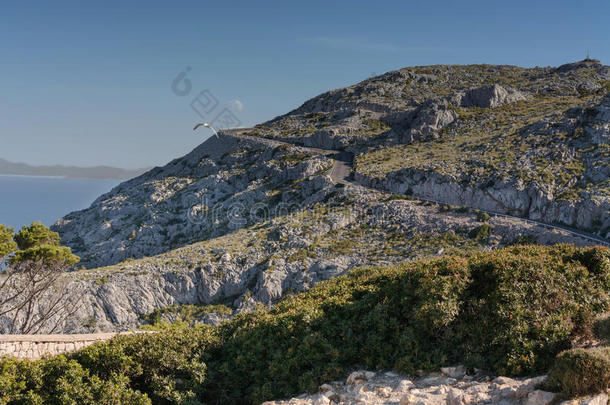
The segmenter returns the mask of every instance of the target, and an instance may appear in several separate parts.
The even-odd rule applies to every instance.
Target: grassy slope
[[[458,179],[463,172],[477,179],[484,179],[494,172],[503,177],[513,175],[526,181],[537,180],[549,183],[555,180],[553,176],[560,176],[548,171],[548,163],[542,166],[542,160],[534,163],[536,167],[529,176],[525,172],[525,168],[518,164],[518,157],[529,149],[555,146],[549,144],[550,136],[545,139],[525,139],[519,132],[522,128],[534,123],[548,115],[565,111],[571,107],[581,104],[585,101],[577,98],[544,97],[544,96],[499,107],[494,109],[473,107],[469,108],[454,108],[459,114],[459,124],[441,135],[439,139],[382,149],[365,154],[358,158],[358,170],[366,174],[376,177],[384,177],[389,173],[404,168],[413,168],[435,171]],[[562,162],[556,164],[579,165],[574,161]],[[570,176],[570,171],[564,171],[563,177]]]

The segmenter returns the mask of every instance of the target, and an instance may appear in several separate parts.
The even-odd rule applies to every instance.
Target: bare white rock
[[[415,385],[412,381],[407,379],[402,379],[398,384],[396,388],[396,391],[400,392],[404,392],[407,391],[412,388],[416,386]]]
[[[466,370],[464,366],[460,365],[459,366],[451,367],[445,367],[441,368],[441,372],[447,376],[453,378],[459,378],[463,377],[466,373]]]
[[[557,394],[540,390],[535,390],[528,395],[526,400],[525,405],[544,405],[551,404]]]
[[[288,400],[265,403],[269,405],[328,405],[351,404],[392,405],[468,405],[482,404],[505,405],[549,405],[555,402],[556,394],[536,389],[537,385],[544,380],[546,376],[524,379],[516,379],[504,377],[492,378],[478,374],[473,376],[464,375],[452,385],[442,384],[430,384],[433,378],[439,378],[438,374],[412,379],[406,379],[396,372],[375,373],[363,370],[359,370],[350,374],[345,383],[341,381],[320,385],[320,392],[312,395],[303,395]],[[600,394],[595,396],[576,399],[562,402],[561,405],[607,405],[608,395]]]
[[[357,371],[353,372],[348,376],[346,380],[346,384],[351,385],[357,385],[363,383],[366,379],[366,377],[365,372],[361,371]]]

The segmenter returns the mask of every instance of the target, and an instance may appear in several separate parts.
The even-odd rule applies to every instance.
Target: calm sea
[[[122,181],[116,180],[98,180],[19,176],[6,176],[0,175],[0,222],[17,229],[34,221],[40,221],[49,227],[57,220],[70,212],[86,208],[100,195],[109,191]]]

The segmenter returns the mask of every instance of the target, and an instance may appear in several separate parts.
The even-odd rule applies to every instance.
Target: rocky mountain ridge
[[[211,138],[184,157],[124,183],[94,202],[90,208],[64,216],[54,227],[88,268],[70,274],[74,288],[84,292],[78,313],[64,328],[65,332],[123,330],[139,326],[150,313],[173,306],[223,304],[231,314],[249,310],[259,304],[270,305],[284,295],[308,289],[316,283],[362,266],[394,263],[411,258],[490,249],[523,242],[593,244],[597,242],[563,230],[510,217],[491,217],[478,209],[571,226],[606,238],[610,228],[609,199],[610,69],[596,61],[585,61],[556,68],[524,68],[488,65],[411,67],[388,73],[344,89],[335,90],[316,97],[290,113],[250,129],[221,132],[221,136]],[[352,179],[345,181],[335,177],[339,153],[356,155]],[[203,321],[216,322],[223,316],[208,314]],[[434,205],[423,198],[442,202]]]
[[[309,146],[345,148],[356,153],[356,180],[362,184],[394,192],[434,199],[448,203],[495,211],[547,222],[568,225],[606,236],[610,230],[608,174],[610,158],[608,120],[610,69],[593,59],[556,67],[527,69],[509,66],[472,65],[468,66],[438,66],[407,68],[380,76],[347,88],[329,92],[315,98],[288,114],[255,128],[253,134],[278,139],[300,140]]]

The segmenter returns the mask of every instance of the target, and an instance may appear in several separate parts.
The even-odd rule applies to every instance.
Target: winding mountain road
[[[306,147],[301,145],[296,142],[258,137],[243,134],[253,129],[251,128],[239,128],[237,129],[227,129],[219,131],[221,134],[254,141],[267,141],[272,144],[279,145],[287,145],[297,147],[303,150],[325,155],[332,155],[333,162],[333,166],[330,170],[330,178],[334,183],[349,184],[362,188],[369,189],[375,191],[388,192],[385,190],[380,190],[362,185],[355,181],[352,172],[354,161],[354,154],[350,152],[328,149]],[[604,246],[610,247],[610,241],[595,235],[568,226],[551,224],[527,218],[476,208],[480,211],[496,217],[500,217],[519,220],[544,227],[548,229],[562,230],[571,234]],[[448,205],[446,202],[438,201],[415,196],[409,196],[416,200],[441,205]]]
[[[336,183],[354,183],[353,178],[352,171],[354,159],[353,153],[347,152],[341,152],[337,151],[332,157],[334,162],[330,175],[332,181]]]

